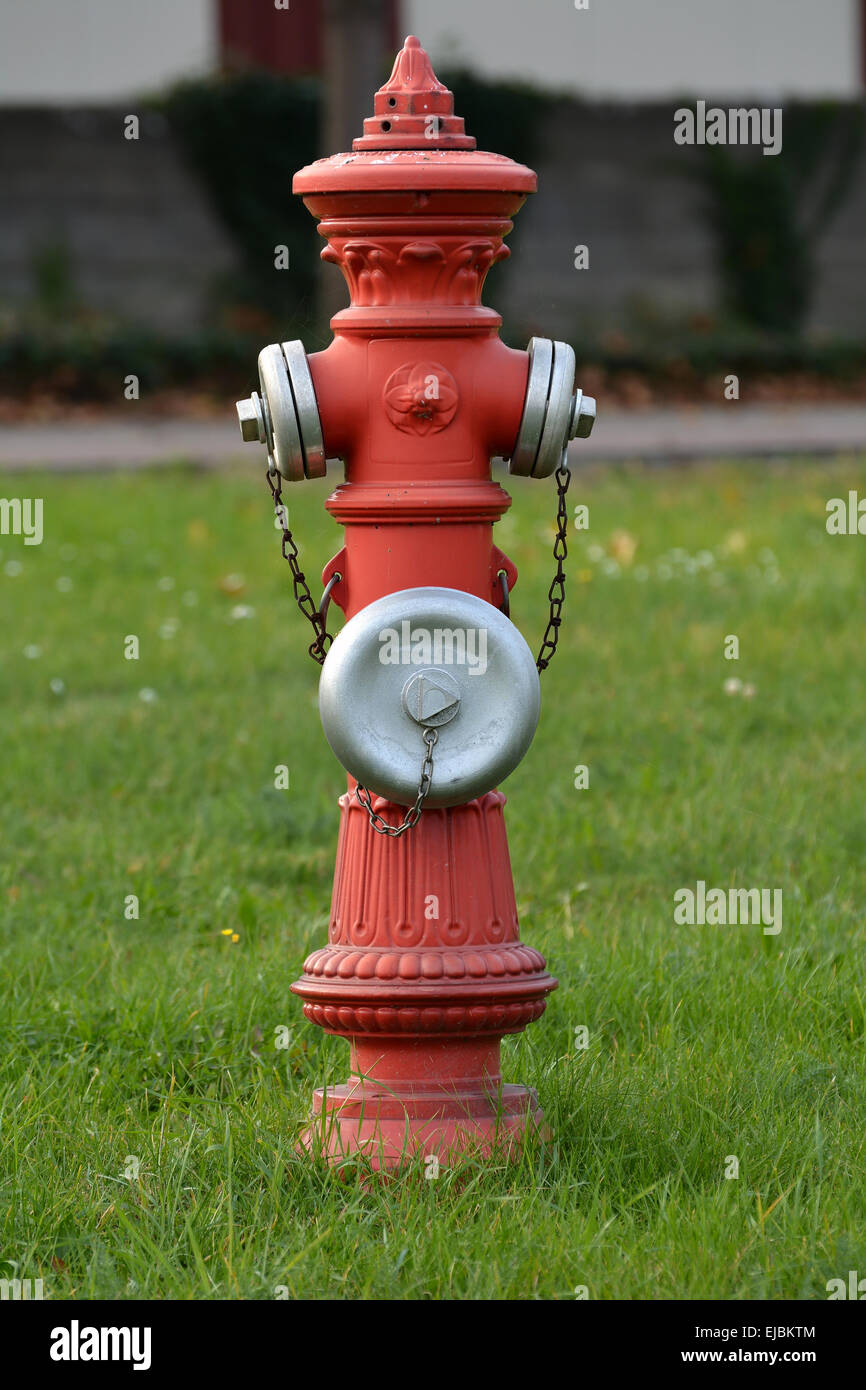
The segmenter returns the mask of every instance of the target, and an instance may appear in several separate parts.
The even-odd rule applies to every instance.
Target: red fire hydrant
[[[352,1044],[349,1082],[317,1092],[304,1144],[334,1164],[360,1150],[377,1167],[505,1149],[542,1115],[534,1091],[501,1081],[500,1040],[539,1018],[555,984],[539,951],[521,944],[499,782],[528,748],[539,713],[538,676],[554,650],[562,600],[568,441],[591,432],[596,403],[574,388],[574,353],[564,344],[533,338],[527,353],[508,349],[497,336],[502,318],[479,301],[489,267],[509,254],[502,241],[537,177],[530,169],[499,155],[477,151],[416,37],[409,37],[352,151],[301,169],[293,182],[328,243],[321,256],[341,267],[352,303],[332,319],[333,343],[308,359],[300,342],[271,345],[259,357],[261,392],[238,405],[243,437],[267,444],[271,484],[298,599],[316,633],[309,653],[323,665],[319,703],[328,740],[350,774],[343,797],[328,944],[309,956],[294,986],[309,1019]],[[559,495],[558,569],[551,590],[551,617],[537,664],[507,614],[516,568],[494,544],[492,529],[512,500],[491,476],[490,460],[508,457],[513,474],[558,477]],[[345,460],[345,477],[325,505],[345,530],[345,546],[324,569],[325,594],[349,619],[333,644],[326,628],[327,601],[316,607],[302,574],[281,499],[282,480],[324,476],[328,457]]]

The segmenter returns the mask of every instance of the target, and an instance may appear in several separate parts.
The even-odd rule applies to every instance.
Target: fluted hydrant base
[[[502,1082],[500,1038],[517,1033],[541,1016],[556,981],[547,972],[543,955],[520,941],[503,812],[505,797],[496,791],[458,807],[425,811],[411,834],[395,842],[375,833],[361,804],[351,791],[341,798],[341,824],[328,944],[307,957],[302,978],[292,985],[310,1021],[350,1042],[349,1082],[317,1091],[302,1146],[334,1163],[361,1152],[377,1168],[391,1168],[433,1155],[446,1164],[461,1156],[513,1153],[527,1129],[540,1130],[542,1115],[534,1090]],[[378,798],[375,803],[384,815],[399,814],[399,809]]]

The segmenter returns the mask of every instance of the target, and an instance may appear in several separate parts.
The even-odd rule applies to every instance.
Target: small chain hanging
[[[549,618],[541,646],[535,663],[539,672],[546,670],[557,648],[562,610],[565,598],[565,574],[564,563],[567,556],[567,515],[566,496],[572,474],[566,463],[567,449],[563,449],[560,466],[555,472],[558,494],[557,531],[553,552],[557,565],[556,572],[548,590]]]
[[[334,637],[327,632],[322,612],[316,605],[299,562],[299,553],[287,521],[287,510],[282,500],[282,479],[278,471],[269,469],[267,476],[274,503],[274,511],[282,531],[281,552],[288,563],[292,572],[294,595],[299,609],[312,625],[315,637],[307,652],[318,665],[322,666]]]
[[[413,827],[420,818],[424,802],[430,790],[433,770],[433,749],[438,740],[438,729],[431,727],[426,727],[423,732],[425,750],[418,791],[414,804],[406,813],[401,823],[397,826],[390,825],[385,819],[372,809],[372,803],[369,791],[359,783],[356,788],[357,799],[367,812],[371,826],[377,833],[393,838],[397,838]]]

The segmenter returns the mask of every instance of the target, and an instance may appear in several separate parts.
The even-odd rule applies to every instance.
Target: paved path
[[[641,459],[659,463],[723,456],[778,456],[804,454],[824,455],[866,450],[866,404],[765,406],[732,403],[724,407],[666,407],[602,412],[591,439],[573,446],[581,462]],[[241,443],[233,414],[228,412],[224,422],[175,419],[129,421],[117,418],[90,423],[14,425],[0,428],[0,471],[51,469],[61,471],[133,469],[183,462],[202,467],[242,466],[255,461],[255,449]]]
[[[604,460],[639,458],[660,462],[730,456],[824,455],[866,450],[866,404],[796,405],[750,405],[733,402],[726,406],[669,407],[612,412],[601,418],[588,442],[575,446],[583,456]]]

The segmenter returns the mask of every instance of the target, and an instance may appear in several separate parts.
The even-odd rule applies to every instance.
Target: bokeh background
[[[0,60],[0,365],[3,375],[0,419],[49,418],[123,403],[117,384],[131,370],[141,377],[141,413],[219,413],[264,341],[301,336],[312,350],[328,342],[328,317],[347,300],[340,275],[317,261],[320,244],[308,214],[291,192],[292,172],[316,157],[349,148],[406,32],[418,33],[479,144],[537,167],[540,192],[520,213],[510,241],[512,261],[491,274],[485,295],[504,315],[506,340],[520,347],[537,331],[575,344],[584,388],[628,405],[721,399],[719,372],[747,375],[750,401],[861,398],[866,394],[866,153],[863,140],[866,21],[864,0],[728,0],[670,0],[661,8],[635,0],[596,0],[583,11],[568,0],[503,5],[494,0],[292,0],[279,8],[270,0],[85,0],[73,6],[50,0],[2,0]],[[784,106],[784,144],[777,158],[753,148],[675,146],[672,111],[700,97],[712,105]],[[125,115],[140,117],[140,139],[123,139]],[[274,269],[274,246],[289,247],[290,270]],[[574,270],[576,245],[589,247],[589,269]]]
[[[856,0],[594,0],[582,11],[570,0],[288,0],[0,0],[0,494],[44,501],[44,543],[0,533],[0,1275],[44,1279],[46,1298],[359,1298],[556,1299],[826,1299],[830,1280],[866,1275],[866,724],[866,539],[826,532],[828,499],[866,496],[865,6]],[[543,714],[532,749],[504,787],[522,938],[543,952],[560,983],[542,1021],[502,1047],[505,1077],[537,1086],[554,1138],[508,1169],[487,1165],[384,1186],[334,1182],[294,1151],[316,1085],[346,1080],[348,1048],[307,1021],[288,987],[327,932],[342,771],[320,734],[316,668],[279,548],[261,448],[240,444],[233,402],[253,388],[259,348],[292,337],[320,349],[345,291],[290,183],[297,167],[350,144],[406,32],[420,36],[479,144],[536,166],[540,180],[484,290],[515,347],[535,332],[574,343],[581,386],[599,397],[594,435],[573,445],[570,503],[589,505],[590,529],[571,532],[562,642],[543,680]],[[554,486],[498,473],[515,500],[495,536],[520,569],[511,616],[537,651],[553,572]],[[695,102],[784,107],[783,153],[675,145],[673,111]],[[783,891],[784,927],[676,925],[674,892],[696,883]],[[286,493],[310,585],[342,540],[322,505],[341,468]],[[274,269],[274,246],[289,247],[290,269]],[[725,660],[726,635],[739,635],[739,660]],[[574,246],[588,246],[589,269],[574,269]]]

